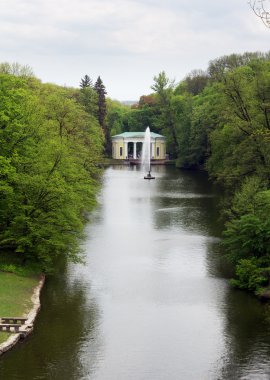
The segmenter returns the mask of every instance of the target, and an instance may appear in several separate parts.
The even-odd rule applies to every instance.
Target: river
[[[270,323],[267,319],[266,306],[261,305],[255,298],[243,292],[231,289],[227,281],[228,272],[220,256],[219,240],[222,228],[218,216],[219,191],[210,183],[204,173],[188,172],[162,166],[152,168],[156,179],[150,181],[142,179],[142,175],[137,168],[119,167],[108,168],[105,172],[98,206],[91,215],[83,245],[86,254],[85,265],[74,264],[65,266],[54,276],[48,278],[41,297],[42,309],[36,322],[34,333],[28,339],[0,358],[0,380],[135,380],[270,379]]]

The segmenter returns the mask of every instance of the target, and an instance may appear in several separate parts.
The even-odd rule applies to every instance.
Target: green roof
[[[145,134],[145,132],[124,132],[124,133],[113,136],[111,137],[114,138],[144,138]],[[151,138],[165,138],[165,137],[159,134],[152,132],[151,133]]]

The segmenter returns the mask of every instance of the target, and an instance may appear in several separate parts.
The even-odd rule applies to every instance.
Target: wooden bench
[[[27,320],[27,318],[15,317],[1,317],[0,319],[0,323],[5,324],[16,324],[21,325],[25,324],[25,323]]]
[[[1,323],[0,326],[0,331],[13,332],[19,332],[20,324],[11,324]],[[12,329],[14,330],[11,330]]]

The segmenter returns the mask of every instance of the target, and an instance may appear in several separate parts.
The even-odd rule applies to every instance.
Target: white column
[[[124,157],[127,158],[128,158],[128,142],[125,142],[125,148]]]
[[[138,143],[134,142],[133,147],[133,159],[136,159],[137,157],[137,149],[136,144]]]

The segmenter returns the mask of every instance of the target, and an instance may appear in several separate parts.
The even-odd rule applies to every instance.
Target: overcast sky
[[[270,32],[252,12],[246,0],[0,0],[0,61],[17,62],[31,66],[37,76],[44,82],[51,82],[63,85],[78,87],[81,77],[87,74],[94,80],[100,75],[107,89],[108,95],[112,98],[120,100],[137,100],[141,95],[151,93],[150,87],[153,82],[153,76],[164,70],[170,78],[180,81],[193,69],[206,69],[209,61],[223,55],[248,51],[270,51]]]

